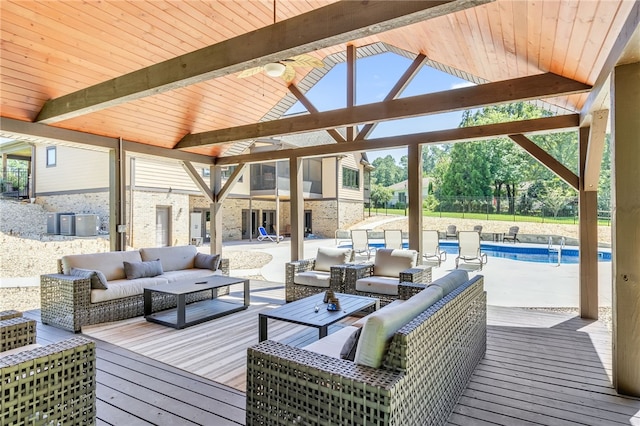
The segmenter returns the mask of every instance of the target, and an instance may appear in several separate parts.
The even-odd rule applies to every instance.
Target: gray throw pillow
[[[154,277],[163,274],[162,264],[161,264],[160,260],[152,260],[154,261],[130,262],[123,261],[126,278],[130,280],[138,278]]]
[[[362,328],[358,328],[357,330],[353,332],[351,336],[346,340],[340,354],[340,357],[347,360],[354,361],[359,338],[362,330]]]
[[[72,268],[70,272],[71,275],[87,278],[91,278],[91,289],[108,289],[107,280],[104,274],[100,271],[83,269],[79,268]]]
[[[194,264],[195,268],[204,269],[209,269],[215,272],[219,267],[221,258],[219,254],[208,255],[201,253],[197,253],[194,260]]]

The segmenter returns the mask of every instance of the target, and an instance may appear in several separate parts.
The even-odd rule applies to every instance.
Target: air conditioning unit
[[[98,235],[99,225],[99,216],[94,214],[76,214],[75,217],[75,235],[80,237],[89,236],[94,236]]]
[[[64,214],[60,216],[60,235],[71,236],[75,235],[75,214]]]
[[[53,234],[60,235],[60,217],[63,215],[72,215],[75,213],[47,213],[47,234]]]

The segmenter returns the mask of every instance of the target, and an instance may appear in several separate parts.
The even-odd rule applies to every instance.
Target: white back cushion
[[[399,273],[409,268],[415,267],[417,262],[417,251],[413,250],[387,249],[378,249],[376,253],[374,264],[374,275],[377,275],[389,277],[399,277]]]
[[[436,285],[426,288],[403,303],[395,305],[389,305],[380,310],[367,315],[358,344],[354,361],[357,364],[378,368],[381,366],[388,345],[394,333],[434,303],[442,298],[442,289]]]
[[[163,271],[170,271],[186,269],[193,269],[195,257],[197,253],[197,248],[191,244],[186,246],[161,247],[151,248],[144,248],[140,249],[141,256],[143,261],[146,261],[159,259],[161,262]]]
[[[137,251],[115,251],[113,252],[107,252],[90,254],[68,255],[62,257],[63,273],[69,275],[72,268],[95,270],[101,271],[105,276],[108,281],[120,279],[125,279],[124,265],[123,261],[132,262],[142,262],[140,253]]]
[[[352,249],[330,248],[322,247],[318,249],[314,267],[314,270],[330,272],[330,267],[333,265],[343,264],[350,261]]]

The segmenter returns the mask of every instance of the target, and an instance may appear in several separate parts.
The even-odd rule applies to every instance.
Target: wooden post
[[[640,196],[640,122],[638,116],[640,101],[640,62],[617,66],[612,74],[612,193],[612,272],[613,294],[613,382],[618,393],[640,397]]]
[[[579,191],[579,253],[580,317],[591,319],[598,319],[598,262],[597,249],[598,245],[597,224],[597,188],[585,188],[585,172],[590,131],[588,127],[579,128],[580,172]]]
[[[290,157],[290,206],[291,210],[290,214],[291,218],[291,260],[296,261],[304,258],[304,244],[303,246],[304,231],[303,227],[304,221],[304,207],[303,184],[303,175],[302,160],[298,157]]]
[[[210,204],[210,254],[222,254],[222,204],[218,199],[221,190],[222,174],[221,166],[214,166],[210,172],[211,180],[210,186],[214,197],[214,202]]]
[[[422,225],[423,221],[422,210],[422,145],[410,145],[408,148],[408,180],[407,195],[409,206],[408,228],[409,234],[409,249],[415,250],[421,253],[422,237]]]

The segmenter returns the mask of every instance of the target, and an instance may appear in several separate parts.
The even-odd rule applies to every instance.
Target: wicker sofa
[[[463,391],[477,364],[486,352],[486,294],[483,288],[483,277],[478,275],[468,280],[466,271],[454,271],[403,302],[396,301],[376,312],[365,317],[353,362],[335,355],[352,334],[351,330],[331,334],[305,348],[298,348],[268,340],[248,349],[247,360],[247,425],[298,424],[316,424],[437,425],[444,424]],[[364,354],[370,346],[361,340],[369,338],[385,315],[387,324],[399,328],[388,338],[376,343],[378,349],[383,348],[377,367],[371,367],[371,359]],[[401,325],[392,316],[421,309],[415,302],[429,304],[431,299],[436,301]],[[400,287],[413,287],[417,284],[403,283]],[[400,289],[400,295],[413,294]],[[337,333],[343,334],[342,338],[335,338]]]
[[[145,287],[192,278],[198,278],[216,274],[229,275],[229,259],[221,259],[215,271],[205,265],[201,265],[200,259],[210,260],[214,257],[200,254],[194,245],[172,247],[144,248],[139,250],[63,256],[58,262],[58,273],[41,275],[41,318],[43,323],[51,325],[74,332],[80,331],[82,326],[115,321],[143,315],[144,311],[143,293]],[[153,311],[175,307],[176,302],[173,296],[156,293],[153,300]],[[125,267],[129,273],[134,265],[155,266],[160,275],[146,274],[134,279],[126,274]],[[222,288],[212,295],[212,290],[207,290],[189,295],[186,299],[188,303],[228,293],[229,288]],[[101,280],[97,272],[90,276],[70,275],[71,274],[97,271],[103,275]],[[106,285],[101,284],[102,280],[106,280]]]
[[[319,247],[315,258],[300,260],[285,263],[285,298],[286,302],[290,302],[316,294],[330,289],[336,292],[342,292],[343,277],[344,269],[335,267],[354,260],[355,251],[351,249]]]
[[[0,376],[2,380],[2,393],[0,397],[0,424],[5,425],[47,424],[84,425],[95,424],[96,409],[95,402],[95,343],[83,337],[79,336],[56,343],[43,346],[35,344],[35,321],[25,318],[15,311],[0,312],[0,343],[5,350],[0,351]]]

